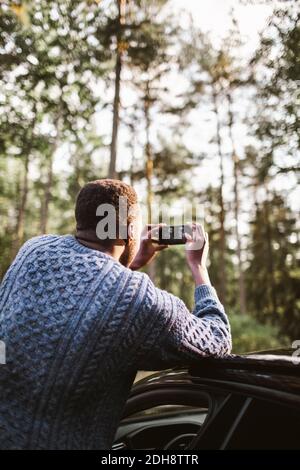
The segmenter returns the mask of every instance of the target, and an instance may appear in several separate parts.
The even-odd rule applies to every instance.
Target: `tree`
[[[299,24],[300,16],[299,7],[296,2],[288,2],[285,6],[274,11],[268,27],[262,36],[260,46],[253,59],[252,64],[257,91],[255,98],[259,106],[259,111],[253,125],[255,133],[265,154],[269,154],[270,162],[278,174],[286,174],[290,177],[299,172],[300,138],[299,129],[300,125],[299,102],[300,96],[299,87],[300,65],[299,61],[300,39],[300,28]]]
[[[122,62],[123,54],[126,49],[126,46],[121,37],[121,32],[123,27],[126,23],[126,0],[117,0],[117,4],[118,12],[117,16],[116,39],[116,54],[115,77],[115,88],[114,92],[113,113],[112,135],[111,146],[110,160],[109,173],[110,178],[115,178],[117,175],[116,169],[117,149],[117,142],[119,122],[120,93],[121,76]]]
[[[296,220],[293,214],[286,205],[281,195],[272,192],[268,192],[266,200],[257,205],[254,217],[251,224],[251,255],[247,271],[248,301],[257,318],[261,321],[280,325],[281,331],[293,338],[297,338],[300,332],[299,325],[300,310],[297,300],[297,292],[300,286],[299,265],[296,254],[299,250],[299,242],[296,236]]]
[[[246,300],[240,229],[239,230],[240,208],[239,181],[240,177],[240,159],[237,154],[234,135],[234,114],[232,109],[235,89],[246,84],[248,80],[236,56],[241,42],[237,31],[232,31],[229,37],[224,39],[222,47],[218,48],[214,46],[209,36],[191,27],[193,37],[192,48],[189,41],[184,47],[183,54],[183,68],[190,68],[192,86],[187,93],[185,108],[190,109],[201,108],[208,99],[215,116],[215,137],[213,141],[216,145],[216,152],[219,162],[219,215],[219,228],[220,232],[219,243],[219,267],[221,274],[221,282],[219,288],[221,300],[224,302],[226,298],[227,283],[226,260],[226,207],[224,195],[225,178],[224,173],[224,161],[227,153],[223,150],[222,134],[227,131],[231,145],[230,155],[233,168],[233,180],[235,235],[237,247],[236,251],[238,263],[239,300],[241,313],[246,313]],[[227,117],[219,110],[227,106],[228,112]]]
[[[146,200],[148,223],[153,223],[152,216],[152,207],[154,199],[153,181],[155,177],[155,151],[153,144],[153,139],[151,129],[155,114],[166,112],[165,96],[166,88],[162,85],[162,81],[168,74],[173,59],[170,53],[170,47],[177,36],[177,29],[171,26],[169,19],[159,19],[160,8],[168,2],[157,0],[145,3],[141,9],[140,15],[143,15],[143,22],[141,27],[136,29],[134,33],[135,41],[128,49],[128,61],[127,66],[130,70],[132,75],[131,83],[140,98],[141,107],[135,106],[130,110],[128,119],[132,129],[132,122],[136,121],[136,113],[140,114],[144,124],[144,157],[145,161],[144,166],[143,175],[146,181]],[[155,263],[152,263],[149,268],[149,275],[153,280],[155,276]]]
[[[297,74],[299,70],[298,56],[300,51],[299,8],[290,2],[274,12],[268,26],[262,36],[260,45],[251,64],[256,92],[254,98],[256,108],[254,117],[247,120],[255,138],[255,143],[247,149],[243,172],[250,171],[250,184],[253,189],[254,209],[251,225],[249,253],[249,266],[246,274],[247,278],[248,302],[258,319],[262,321],[270,321],[280,325],[281,331],[293,338],[298,334],[299,306],[296,299],[300,276],[297,255],[299,248],[297,217],[290,208],[290,197],[297,182],[296,173],[299,168],[299,111],[297,105],[299,94],[297,83]],[[289,193],[283,190],[285,174],[288,178]]]
[[[159,41],[155,39],[155,35],[163,25],[158,19],[158,13],[169,0],[152,0],[147,2],[138,0],[114,0],[109,10],[113,16],[107,16],[105,25],[100,32],[101,42],[106,45],[115,62],[114,73],[114,88],[113,109],[112,132],[110,150],[109,177],[113,178],[117,176],[117,158],[118,136],[120,121],[121,95],[122,80],[121,77],[122,71],[143,62],[152,60],[155,54],[154,43],[159,46]]]

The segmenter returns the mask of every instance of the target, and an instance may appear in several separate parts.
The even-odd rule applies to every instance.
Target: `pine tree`
[[[281,195],[273,191],[267,194],[266,200],[257,205],[252,223],[251,236],[251,256],[247,270],[248,302],[257,318],[262,321],[280,325],[282,332],[293,338],[297,338],[300,332],[299,323],[300,311],[297,299],[297,293],[300,287],[300,268],[297,253],[299,249],[299,242],[296,237],[297,229],[295,216],[286,205]]]

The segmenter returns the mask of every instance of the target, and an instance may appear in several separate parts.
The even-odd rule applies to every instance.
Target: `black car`
[[[127,403],[122,421],[117,432],[113,450],[152,450],[159,449],[172,450],[195,449],[300,449],[300,358],[293,357],[291,351],[279,350],[240,356],[232,356],[222,359],[203,359],[186,369],[172,369],[153,374],[135,383]]]

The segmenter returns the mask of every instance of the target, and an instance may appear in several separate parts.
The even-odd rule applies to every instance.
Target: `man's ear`
[[[128,225],[128,239],[133,239],[135,235],[134,225],[131,221]]]

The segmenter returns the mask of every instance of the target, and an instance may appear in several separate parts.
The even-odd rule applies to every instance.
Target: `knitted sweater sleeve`
[[[229,321],[222,305],[219,300],[214,288],[208,285],[202,285],[195,288],[195,308],[191,313],[180,299],[155,287],[148,277],[147,289],[141,312],[144,318],[144,328],[149,332],[144,341],[139,360],[138,368],[144,370],[155,370],[161,368],[172,367],[186,364],[190,361],[205,356],[221,357],[230,353],[232,345]]]

